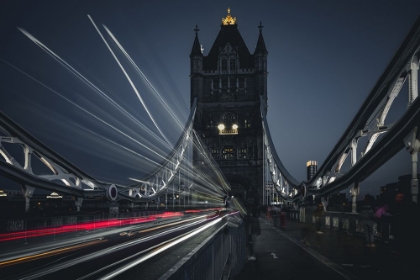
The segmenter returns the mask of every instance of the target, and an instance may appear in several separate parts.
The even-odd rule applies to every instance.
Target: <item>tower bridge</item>
[[[27,213],[31,208],[31,199],[36,188],[61,194],[74,196],[77,210],[83,210],[83,198],[97,196],[105,197],[112,209],[121,202],[128,202],[150,212],[149,204],[155,206],[156,211],[174,211],[182,209],[182,215],[195,211],[201,213],[229,211],[226,215],[208,215],[206,219],[224,219],[223,227],[230,227],[232,236],[244,238],[236,229],[244,230],[240,217],[245,218],[248,214],[246,208],[269,205],[267,185],[273,190],[281,201],[305,210],[307,198],[314,197],[327,207],[329,197],[351,187],[353,213],[357,212],[356,198],[362,182],[397,153],[405,148],[411,155],[412,173],[410,199],[417,203],[418,188],[417,169],[419,143],[420,105],[418,98],[418,73],[420,53],[420,18],[416,22],[341,137],[313,176],[307,180],[299,182],[287,170],[275,148],[274,142],[281,140],[272,138],[267,119],[268,98],[267,85],[268,73],[267,69],[268,53],[263,34],[263,24],[259,23],[255,50],[250,52],[239,31],[236,17],[232,17],[229,8],[227,16],[222,19],[220,30],[209,52],[205,56],[199,40],[199,29],[197,25],[190,55],[190,72],[191,90],[190,115],[178,140],[170,153],[156,164],[156,169],[142,179],[132,179],[132,185],[123,185],[97,180],[42,143],[4,114],[0,112],[0,173],[21,185]],[[407,109],[398,121],[389,124],[386,118],[391,106],[406,82],[408,84]],[[208,242],[219,242],[217,246],[228,241],[219,236],[220,228],[209,235]],[[49,174],[38,174],[32,168],[34,164],[42,164],[49,170]],[[229,260],[239,266],[244,265],[229,252],[224,260]],[[297,211],[288,218],[303,220],[302,211]],[[358,147],[358,142],[363,136],[368,139],[365,147]],[[350,170],[341,170],[346,159],[350,161]],[[27,228],[17,226],[16,240],[20,230],[26,234]],[[175,198],[184,198],[182,208],[180,201],[175,208]],[[225,274],[226,266],[222,266],[218,276]],[[351,222],[347,217],[347,230],[351,231]],[[332,229],[334,217],[330,215],[329,225]],[[124,230],[126,236],[136,231]],[[128,269],[136,264],[126,264],[124,269]],[[228,243],[240,249],[241,244]],[[20,154],[16,151],[15,146],[21,147]],[[130,225],[140,222],[130,220]],[[7,235],[0,235],[5,240]],[[112,273],[105,276],[112,278]],[[172,200],[168,202],[168,194]],[[44,270],[40,275],[48,273]]]

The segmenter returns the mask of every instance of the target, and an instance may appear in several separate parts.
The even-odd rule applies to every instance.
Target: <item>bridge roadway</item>
[[[365,279],[404,279],[402,259],[395,252],[392,243],[376,242],[376,247],[372,248],[365,247],[363,235],[350,235],[345,232],[327,228],[322,229],[323,234],[316,234],[314,228],[309,236],[308,245],[301,244],[300,239],[299,221],[287,220],[284,228],[270,224],[263,214],[259,217],[252,217],[248,222],[248,232],[252,234],[254,260],[248,260],[243,270],[233,280],[284,279],[346,279],[350,280]]]
[[[309,237],[309,245],[304,245],[300,243],[299,221],[286,220],[286,227],[282,228],[269,223],[264,215],[247,218],[247,232],[251,234],[253,242],[252,247],[254,252],[249,251],[249,256],[255,256],[255,260],[249,259],[240,273],[233,278],[233,280],[284,279],[306,279],[306,277],[328,279],[396,279],[401,276],[401,259],[392,252],[392,244],[377,242],[377,248],[368,248],[364,246],[363,237],[358,235],[349,235],[344,232],[327,228],[323,229],[324,234],[318,236],[313,229]],[[192,239],[158,255],[112,279],[157,279],[207,238],[213,232],[210,230],[196,236]],[[113,257],[110,253],[104,258],[82,263],[43,276],[42,279],[80,279],[97,279],[102,273],[93,275],[89,277],[82,277],[97,269],[105,267],[107,263],[112,263],[122,259],[124,254],[116,253]],[[0,267],[1,279],[19,279],[23,276],[29,276],[28,279],[40,279],[32,278],[34,274],[50,265],[54,266],[59,261],[65,261],[69,258],[75,258],[75,252],[71,251],[68,255],[62,254],[25,263],[15,266]],[[22,245],[14,245],[2,247],[0,255],[22,248]],[[133,254],[139,251],[139,246],[133,246],[127,254]],[[28,249],[36,249],[36,244],[28,244]],[[91,247],[94,252],[97,247]],[[93,251],[87,251],[90,255]],[[371,266],[361,267],[367,264]]]
[[[161,223],[156,226],[147,227],[137,227],[129,226],[104,230],[82,232],[76,237],[58,237],[49,241],[28,240],[28,244],[16,243],[2,244],[0,251],[0,280],[23,279],[100,279],[111,273],[115,274],[111,279],[140,279],[157,279],[171,268],[184,257],[210,236],[218,227],[213,226],[181,243],[169,248],[162,253],[154,255],[154,251],[167,245],[184,234],[192,231],[202,225],[215,220],[224,215],[216,215],[213,211],[205,215],[190,215],[191,219],[187,218],[185,220],[197,220],[183,223],[181,219]],[[122,268],[136,261],[136,265],[125,271]],[[19,258],[14,257],[10,258],[9,255],[15,256],[20,254]],[[121,234],[131,232],[132,235]]]

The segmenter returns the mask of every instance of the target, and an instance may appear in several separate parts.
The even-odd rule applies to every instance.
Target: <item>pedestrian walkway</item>
[[[260,217],[252,217],[248,222],[250,232],[252,236],[252,247],[249,259],[240,274],[236,276],[234,280],[250,280],[275,278],[276,279],[303,279],[307,277],[327,279],[396,279],[402,276],[403,266],[399,257],[393,253],[389,244],[378,242],[375,247],[365,247],[363,236],[351,235],[344,232],[326,228],[322,229],[323,234],[317,234],[313,228],[308,240],[308,245],[301,244],[300,239],[299,222],[287,220],[285,227],[273,226],[264,215]]]

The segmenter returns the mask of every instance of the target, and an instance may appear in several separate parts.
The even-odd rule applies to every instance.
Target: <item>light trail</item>
[[[0,59],[20,72],[46,88],[59,96],[71,104],[75,106],[87,114],[91,116],[97,120],[101,122],[107,126],[118,132],[122,135],[126,137],[139,145],[144,148],[156,155],[161,159],[165,159],[165,157],[157,152],[151,149],[142,143],[125,133],[115,127],[97,116],[82,107],[61,94],[30,75],[22,70],[7,62],[2,59]]]
[[[157,135],[138,120],[123,108],[111,98],[96,86],[79,72],[73,67],[59,56],[23,28],[17,27],[19,31],[20,31],[32,41],[39,47],[63,66],[79,79],[87,85],[113,106],[127,117],[132,121],[138,125],[161,143],[165,145],[169,145],[167,143],[162,141]],[[170,148],[170,144],[168,147]]]
[[[146,105],[139,92],[126,71],[114,53],[106,40],[98,28],[93,20],[90,16],[91,15],[87,15],[96,30],[116,61],[119,66],[126,77],[129,83],[133,89],[139,99],[145,110],[159,132],[166,142],[170,145],[169,141],[165,136],[156,122],[153,117]]]
[[[102,277],[101,276],[101,280],[105,280],[114,278],[116,276],[128,270],[145,261],[170,248],[196,235],[214,225],[215,225],[221,221],[222,221],[223,217],[220,217],[208,223],[209,224],[204,225],[196,230],[193,231],[180,238],[178,238],[172,242],[164,245],[150,253],[128,264],[117,270]]]
[[[78,264],[83,263],[89,261],[98,257],[102,257],[109,254],[114,253],[117,251],[125,249],[129,247],[137,245],[163,236],[180,230],[186,228],[196,225],[198,223],[202,223],[207,220],[203,220],[201,221],[196,221],[192,223],[173,229],[161,232],[134,240],[125,242],[121,244],[115,245],[105,249],[99,250],[94,252],[60,264],[55,265],[27,276],[20,278],[21,280],[32,279],[38,279],[38,278]]]
[[[37,254],[6,261],[2,262],[0,262],[0,268],[12,265],[20,264],[26,262],[32,261],[44,258],[50,257],[64,253],[76,250],[101,243],[108,241],[106,240],[101,239],[99,240],[91,241],[86,243],[78,244],[73,246],[57,249],[56,249],[42,253]]]
[[[149,80],[148,80],[146,76],[139,68],[122,46],[116,38],[108,28],[104,25],[103,26],[105,30],[106,30],[108,34],[113,40],[116,44],[120,50],[128,60],[137,72],[146,82],[152,90],[152,92],[156,95],[173,118],[177,123],[182,130],[183,127],[181,123],[177,117],[159,93]]]

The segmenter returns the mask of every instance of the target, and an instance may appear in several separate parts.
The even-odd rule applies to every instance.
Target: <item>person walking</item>
[[[322,218],[324,214],[323,204],[321,203],[320,202],[317,206],[317,207],[313,213],[313,214],[315,218],[315,229],[317,234],[323,234],[322,230],[321,232],[322,222]]]
[[[360,214],[364,230],[365,236],[365,245],[368,247],[374,247],[376,246],[374,242],[374,231],[375,219],[374,214],[375,214],[372,208],[372,203],[370,195],[366,195],[361,209],[361,213]]]

